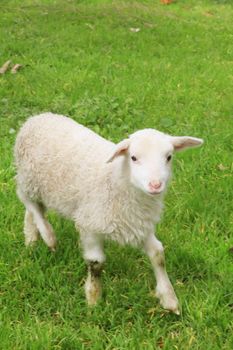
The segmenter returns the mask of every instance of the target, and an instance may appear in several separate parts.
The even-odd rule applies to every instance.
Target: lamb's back
[[[108,152],[112,150],[113,144],[84,126],[67,117],[50,113],[46,113],[29,118],[23,126],[20,131],[17,138],[15,147],[17,160],[23,157],[25,153],[29,152],[30,155],[35,154],[44,154],[49,155],[50,158],[60,156],[66,156],[71,154],[69,152],[76,153],[79,158],[87,161],[91,158],[96,159],[97,154],[99,159],[102,157],[108,157]]]
[[[85,192],[85,198],[88,198],[95,188],[101,186],[101,182],[106,183],[102,175],[107,169],[106,161],[114,146],[114,144],[106,140],[89,129],[66,117],[49,113],[43,114],[29,118],[20,131],[17,138],[15,148],[15,158],[17,170],[17,181],[19,186],[27,195],[36,200],[41,200],[46,206],[61,212],[67,216],[76,209],[77,201],[81,201]],[[67,207],[64,207],[64,202]]]

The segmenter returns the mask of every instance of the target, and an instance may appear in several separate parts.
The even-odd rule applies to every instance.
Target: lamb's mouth
[[[163,191],[163,189],[162,189],[158,191],[148,191],[147,193],[152,196],[155,196],[161,194]]]

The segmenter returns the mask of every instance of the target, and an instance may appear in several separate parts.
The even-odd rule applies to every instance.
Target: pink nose
[[[157,190],[160,189],[161,185],[162,187],[162,183],[159,181],[151,181],[149,184],[150,189],[153,191],[153,190]]]

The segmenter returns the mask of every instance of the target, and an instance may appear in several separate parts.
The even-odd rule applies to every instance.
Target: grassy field
[[[233,6],[232,0],[179,0],[168,6],[161,5],[159,0],[136,1],[0,0],[0,65],[9,59],[24,66],[15,76],[9,72],[0,77],[0,350],[72,350],[175,349],[179,350],[196,349],[200,350],[233,349],[233,251],[233,202],[232,198],[233,148]],[[141,252],[129,247],[122,248],[109,242],[106,246],[107,260],[103,274],[104,292],[103,300],[94,310],[87,310],[83,288],[86,270],[79,247],[79,240],[72,223],[52,214],[50,218],[59,240],[59,247],[53,255],[41,241],[32,251],[25,248],[22,234],[24,209],[16,196],[12,150],[17,130],[29,115],[48,110],[68,115],[110,139],[118,141],[134,130],[146,127],[154,127],[173,134],[186,134],[204,138],[205,144],[202,148],[177,155],[174,161],[174,175],[166,199],[166,210],[158,230],[158,236],[166,248],[167,268],[182,306],[182,315],[178,317],[162,310],[153,295],[154,279],[149,262]],[[139,27],[138,33],[129,29]]]

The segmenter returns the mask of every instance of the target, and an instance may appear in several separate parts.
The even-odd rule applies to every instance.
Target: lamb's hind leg
[[[18,192],[19,197],[26,207],[25,222],[24,233],[25,231],[25,241],[26,245],[30,244],[38,238],[37,234],[36,229],[38,230],[42,238],[47,245],[51,250],[55,250],[56,242],[56,238],[51,225],[49,223],[45,218],[43,208],[39,204],[34,202],[30,199],[23,193],[19,190]]]
[[[24,224],[25,246],[30,246],[34,244],[39,238],[39,232],[36,225],[35,225],[33,217],[33,214],[26,209],[25,213]]]

